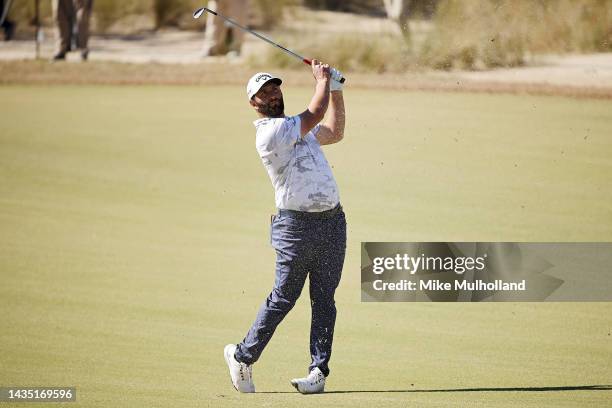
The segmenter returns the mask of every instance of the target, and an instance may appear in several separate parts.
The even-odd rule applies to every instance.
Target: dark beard
[[[260,106],[259,111],[261,113],[268,117],[279,117],[283,116],[284,112],[284,101],[282,98],[276,103],[269,103],[265,105]]]

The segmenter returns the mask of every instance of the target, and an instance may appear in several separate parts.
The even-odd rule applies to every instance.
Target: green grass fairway
[[[253,118],[243,87],[113,87],[5,86],[0,89],[0,347],[0,386],[77,386],[78,406],[135,407],[323,406],[328,407],[601,407],[612,404],[612,390],[581,390],[577,387],[612,384],[612,303],[377,304],[360,302],[360,241],[612,241],[612,101],[504,95],[346,91],[348,123],[344,142],[325,148],[338,180],[349,226],[349,242],[343,280],[337,294],[338,315],[332,371],[325,395],[301,396],[289,385],[289,378],[305,374],[308,363],[309,300],[304,296],[282,324],[253,372],[259,394],[239,395],[231,387],[222,353],[224,344],[241,340],[273,282],[274,253],[269,244],[269,216],[274,210],[273,189],[254,148]],[[311,89],[287,87],[284,94],[289,113],[300,112],[309,100]]]

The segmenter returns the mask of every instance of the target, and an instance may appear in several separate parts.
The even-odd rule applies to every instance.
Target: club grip
[[[309,59],[305,58],[304,57],[303,62],[308,65],[312,65],[312,61]],[[339,81],[342,84],[344,84],[346,80],[343,76]]]

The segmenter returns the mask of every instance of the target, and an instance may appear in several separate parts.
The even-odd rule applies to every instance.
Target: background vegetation
[[[533,55],[547,53],[612,52],[612,0],[406,0],[409,19],[396,33],[364,32],[355,26],[355,32],[336,33],[331,30],[315,35],[290,29],[297,19],[291,10],[297,6],[320,10],[330,10],[362,14],[378,18],[385,18],[384,0],[251,0],[250,15],[251,25],[261,30],[274,30],[273,37],[284,44],[300,49],[303,53],[333,60],[343,69],[379,72],[400,72],[421,67],[439,69],[478,69],[524,65]],[[192,10],[207,3],[202,0],[96,0],[93,19],[94,32],[103,33],[128,33],[136,31],[149,31],[167,27],[202,30],[203,24],[190,18]],[[294,66],[295,62],[271,48],[249,59],[250,65],[271,64],[281,68]],[[32,22],[34,15],[34,2],[14,2],[10,16],[24,27]],[[41,1],[43,24],[51,25],[50,1]],[[419,23],[426,28],[420,36],[410,34]]]
[[[299,46],[307,55],[318,55],[321,59],[331,57],[342,69],[381,72],[400,72],[410,69],[426,68],[443,69],[482,69],[496,67],[507,67],[524,65],[535,54],[599,52],[612,51],[612,1],[608,0],[473,0],[469,1],[453,0],[440,0],[437,4],[431,20],[425,22],[426,26],[422,37],[382,34],[375,35],[360,33],[337,35],[326,41],[310,36],[287,36],[281,39],[291,46]],[[297,63],[283,55],[271,50],[258,61],[272,62],[280,67],[292,66]],[[427,17],[422,8],[411,20],[410,25],[421,24]]]
[[[440,2],[435,19],[433,30],[424,43],[418,54],[419,61],[422,65],[447,69],[456,67],[472,69],[482,67],[515,66],[524,64],[529,55],[546,53],[612,51],[612,2],[608,0],[556,0],[552,1],[516,0],[475,0],[469,1],[445,0]]]

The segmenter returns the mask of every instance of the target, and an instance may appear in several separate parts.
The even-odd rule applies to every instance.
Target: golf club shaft
[[[205,11],[223,19],[229,23],[241,29],[242,30],[251,34],[280,49],[290,55],[300,60],[306,64],[311,65],[311,60],[300,55],[290,50],[266,37],[252,30],[221,14],[207,8],[203,7],[195,11],[193,15],[194,18],[199,18],[203,13]],[[344,83],[346,78],[342,77],[339,82]]]

